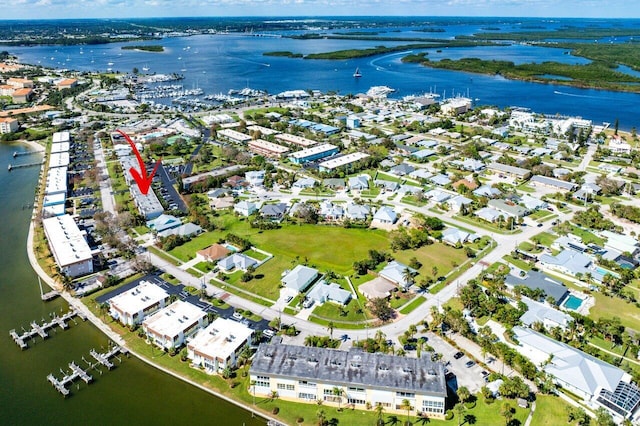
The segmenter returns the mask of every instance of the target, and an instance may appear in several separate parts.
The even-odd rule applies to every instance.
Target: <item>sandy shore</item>
[[[43,152],[45,151],[45,147],[39,143],[35,141],[21,140],[19,140],[15,142],[23,143],[32,149],[34,151]]]

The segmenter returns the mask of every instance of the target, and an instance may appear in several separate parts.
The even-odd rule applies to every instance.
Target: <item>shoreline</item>
[[[231,398],[190,379],[182,376],[177,373],[157,364],[128,347],[124,339],[96,316],[91,311],[83,302],[62,289],[60,285],[41,268],[33,249],[33,239],[35,227],[35,219],[37,211],[37,197],[36,199],[30,220],[27,238],[27,254],[32,270],[51,288],[58,291],[68,304],[86,315],[88,320],[110,339],[120,346],[125,348],[134,356],[141,361],[165,373],[170,375],[214,396],[243,409],[255,416],[265,419],[266,422],[271,421],[277,422],[277,424],[283,424],[281,420],[272,417],[264,413],[257,411],[250,406],[240,401]],[[42,148],[42,145],[36,144]]]

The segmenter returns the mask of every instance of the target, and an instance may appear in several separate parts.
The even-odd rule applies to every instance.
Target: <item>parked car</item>
[[[466,362],[465,365],[468,368],[473,367],[471,366],[475,365],[475,362],[471,360],[470,360]]]
[[[235,312],[232,314],[232,318],[236,320],[242,320],[243,318],[243,317],[239,312]]]
[[[464,355],[464,353],[460,352],[458,352],[454,354],[454,358],[457,359],[459,359],[463,357]]]
[[[274,331],[270,329],[267,329],[263,331],[263,335],[269,338],[273,337],[275,334],[275,332]]]

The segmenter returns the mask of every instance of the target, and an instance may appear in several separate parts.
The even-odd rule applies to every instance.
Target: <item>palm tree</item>
[[[250,383],[251,387],[252,387],[253,404],[255,407],[255,392],[256,380],[251,380]]]
[[[410,422],[409,420],[410,412],[412,408],[411,403],[408,399],[403,399],[401,404],[401,408],[407,410],[407,416],[406,425],[409,426]]]
[[[506,418],[505,419],[505,424],[508,426],[510,422],[513,417],[513,407],[508,403],[510,402],[506,402],[502,405],[501,410],[501,415]]]
[[[338,411],[341,411],[341,407],[342,397],[344,393],[344,391],[342,388],[338,387],[333,387],[332,391],[333,395],[337,398],[338,406]]]
[[[318,426],[323,426],[326,418],[325,413],[325,411],[321,408],[319,409],[318,409],[316,413],[316,417],[318,418]]]
[[[375,407],[374,410],[376,412],[377,418],[377,422],[378,426],[380,426],[384,424],[383,415],[384,410],[384,406],[379,402],[378,402]]]
[[[458,422],[458,426],[461,426],[462,422],[463,416],[466,410],[464,405],[461,403],[459,403],[455,405],[454,410],[457,416]]]
[[[431,271],[433,280],[435,281],[437,277],[439,271],[437,266],[434,265]]]
[[[328,330],[330,334],[330,338],[332,339],[333,337],[333,333],[335,326],[335,325],[331,320],[327,325],[327,330]]]
[[[460,403],[465,403],[470,398],[471,394],[467,387],[465,386],[460,386],[456,392],[458,397],[460,401]]]
[[[414,282],[413,277],[413,273],[409,268],[405,268],[402,274],[402,277],[403,281],[408,285],[405,287],[409,287]]]

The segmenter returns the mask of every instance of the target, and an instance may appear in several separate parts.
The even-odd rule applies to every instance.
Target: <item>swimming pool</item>
[[[225,243],[221,245],[232,252],[238,252],[239,250],[238,248],[230,244],[226,243]]]
[[[575,311],[576,310],[580,307],[583,301],[583,299],[581,299],[573,295],[569,295],[565,302],[564,303],[564,307]]]

